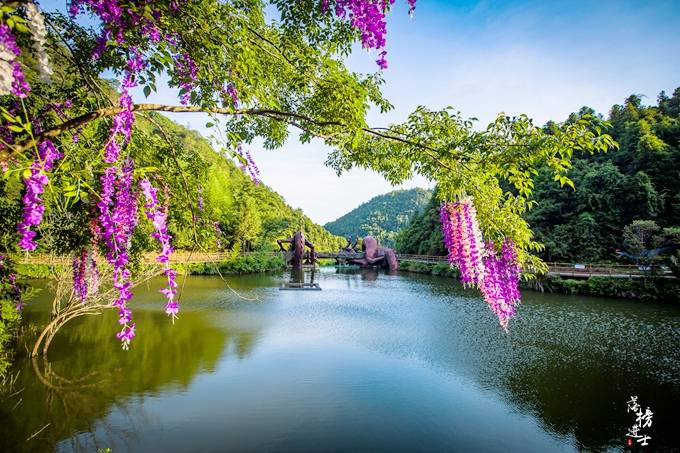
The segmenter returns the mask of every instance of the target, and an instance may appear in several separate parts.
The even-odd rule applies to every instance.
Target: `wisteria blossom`
[[[108,246],[107,259],[114,267],[114,285],[119,291],[119,297],[114,304],[119,310],[119,321],[124,327],[117,335],[126,350],[135,334],[135,325],[132,321],[132,314],[127,305],[132,296],[129,287],[130,272],[127,268],[129,240],[136,225],[136,200],[132,186],[132,162],[127,160],[120,162],[121,152],[130,140],[135,119],[133,111],[134,105],[128,90],[137,86],[138,75],[147,68],[147,61],[140,48],[126,45],[128,58],[122,77],[119,104],[121,111],[114,116],[109,138],[104,149],[104,161],[109,165],[100,179],[102,188],[101,201],[97,204],[99,211],[99,229],[103,242]],[[70,15],[77,16],[86,6],[102,21],[102,30],[93,53],[93,58],[100,59],[108,45],[121,45],[126,44],[126,33],[134,29],[148,38],[150,43],[158,43],[163,39],[171,48],[175,64],[175,72],[180,88],[181,103],[188,104],[198,76],[198,66],[190,55],[177,49],[180,39],[172,33],[163,32],[159,27],[161,13],[152,2],[147,2],[149,14],[140,14],[133,8],[122,4],[115,0],[72,0],[69,6]],[[156,191],[147,179],[140,182],[142,191],[147,199],[146,212],[156,228],[155,236],[163,249],[156,260],[165,265],[164,273],[167,279],[167,287],[160,291],[167,297],[166,311],[174,320],[179,308],[174,298],[176,293],[175,272],[168,264],[169,256],[172,252],[171,238],[167,231],[167,203],[159,206]],[[172,14],[179,12],[182,1],[172,1],[167,7]],[[202,210],[203,199],[199,197],[199,205]]]
[[[167,196],[164,204],[160,204],[158,198],[158,189],[154,187],[148,179],[144,178],[139,183],[146,200],[144,207],[146,216],[153,224],[155,231],[152,235],[158,241],[161,246],[161,253],[156,257],[156,261],[160,263],[164,266],[164,274],[166,278],[166,287],[159,291],[166,296],[167,301],[165,308],[166,313],[172,317],[173,321],[177,316],[179,309],[178,303],[175,299],[177,292],[176,271],[170,267],[169,262],[170,256],[173,252],[173,248],[171,244],[172,236],[168,233],[167,224],[167,217],[168,211]]]
[[[21,50],[18,46],[14,35],[8,25],[4,24],[0,24],[0,95],[12,94],[20,98],[25,98],[30,90],[30,86],[26,81],[18,58],[21,54]]]
[[[387,69],[387,62],[386,58],[387,52],[385,49],[387,28],[385,19],[388,6],[394,4],[395,0],[337,0],[335,6],[335,14],[339,17],[344,18],[349,16],[351,26],[359,30],[363,47],[369,49],[375,49],[379,50],[379,58],[375,61],[381,69]],[[409,16],[414,14],[416,0],[408,0],[409,10]],[[328,11],[328,0],[324,0],[322,4],[322,11]]]
[[[198,67],[193,59],[187,53],[183,53],[176,56],[176,67],[175,65],[176,72],[180,81],[180,102],[186,106],[189,102],[191,93],[195,85],[198,73]]]
[[[448,256],[450,263],[457,266],[460,272],[461,283],[465,286],[478,286],[483,278],[484,266],[482,258],[484,247],[481,232],[477,223],[476,211],[470,199],[466,198],[458,202],[441,204],[440,215],[444,229],[445,244],[449,252]]]
[[[226,85],[223,91],[223,97],[225,100],[227,96],[231,100],[232,108],[239,108],[240,101],[234,84],[231,82]]]
[[[18,245],[25,250],[36,250],[37,244],[34,240],[36,233],[32,228],[38,226],[42,221],[45,208],[44,203],[41,197],[49,180],[46,172],[52,169],[54,162],[62,156],[57,150],[52,141],[45,139],[38,147],[38,155],[31,166],[29,177],[24,180],[26,190],[22,199],[23,207],[23,213],[22,218],[17,227],[20,238]]]
[[[78,299],[84,302],[89,296],[97,293],[99,284],[99,274],[94,256],[94,254],[86,249],[84,249],[74,255],[72,267],[73,267],[73,285],[74,293]]]
[[[247,174],[256,185],[260,185],[260,178],[259,180],[260,173],[258,168],[249,150],[243,148],[242,144],[237,145],[237,153],[241,158],[240,167],[243,172]]]
[[[494,244],[490,242],[485,245],[476,218],[476,211],[471,199],[465,198],[457,202],[441,204],[440,217],[445,246],[448,251],[449,262],[459,268],[461,281],[465,287],[478,287],[490,308],[497,316],[502,327],[507,330],[509,319],[516,314],[516,304],[520,301],[519,284],[520,270],[514,245],[509,238],[502,243],[500,257],[496,251]]]
[[[480,288],[485,300],[491,309],[497,316],[502,327],[507,330],[509,319],[516,315],[516,305],[520,299],[520,295],[518,287],[519,281],[519,273],[514,246],[511,240],[506,239],[502,245],[500,257],[497,253],[493,243],[487,244],[487,252],[484,258],[485,268],[485,276]]]
[[[119,292],[118,298],[113,302],[113,306],[119,309],[119,323],[123,326],[117,337],[121,340],[123,348],[127,349],[135,333],[135,326],[132,322],[132,312],[127,306],[127,302],[132,298],[130,277],[131,273],[127,267],[129,260],[129,248],[133,233],[137,223],[137,205],[136,194],[133,188],[133,164],[131,160],[125,160],[120,168],[113,166],[107,167],[101,181],[100,201],[96,204],[99,211],[99,232],[100,238],[107,248],[105,256],[108,262],[113,268],[114,286]]]

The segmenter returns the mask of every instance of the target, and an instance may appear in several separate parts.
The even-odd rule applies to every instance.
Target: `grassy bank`
[[[180,272],[188,273],[192,275],[215,275],[219,274],[234,275],[258,273],[266,272],[283,269],[287,266],[282,257],[264,253],[265,254],[252,254],[245,256],[239,256],[230,260],[212,263],[203,263],[181,264],[174,265],[172,266]]]
[[[258,254],[254,253],[246,256],[237,256],[229,260],[214,262],[182,264],[180,263],[172,264],[172,267],[181,273],[187,273],[195,275],[240,274],[258,273],[271,271],[285,268],[285,262],[281,256],[274,256],[268,253]],[[55,265],[43,264],[17,264],[15,268],[18,277],[24,279],[36,279],[49,278],[53,276],[55,272],[63,269],[68,270],[71,266],[60,264]]]
[[[568,279],[560,277],[546,277],[535,282],[530,282],[525,285],[531,289],[541,289],[546,292],[562,294],[579,294],[597,296],[614,297],[647,301],[680,302],[680,279],[654,277],[621,279],[606,277],[591,277],[587,279]]]
[[[400,261],[400,270],[410,272],[433,275],[457,278],[459,274],[457,269],[453,268],[448,263],[427,263],[408,261]]]
[[[546,276],[537,280],[522,283],[523,288],[559,294],[578,294],[594,296],[612,297],[647,301],[680,302],[680,279],[654,277],[629,279],[621,279],[606,277],[591,277],[587,279],[572,279],[553,276]],[[426,263],[402,261],[399,268],[403,271],[449,277],[458,277],[458,271],[445,263]]]

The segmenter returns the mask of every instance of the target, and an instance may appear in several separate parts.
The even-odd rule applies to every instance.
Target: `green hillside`
[[[400,230],[408,225],[412,218],[422,210],[431,198],[431,191],[419,188],[407,190],[399,190],[375,197],[334,221],[323,225],[327,230],[334,234],[345,237],[349,236],[353,237],[357,235],[361,237],[368,235],[374,236],[384,245],[393,246],[396,235]]]
[[[656,105],[644,106],[640,96],[632,95],[621,105],[613,106],[608,116],[612,126],[610,133],[620,145],[620,149],[604,154],[574,156],[574,165],[569,174],[575,185],[575,189],[560,186],[547,171],[541,170],[535,179],[534,197],[538,205],[526,215],[538,240],[546,246],[542,257],[549,261],[582,262],[616,261],[616,249],[624,249],[632,253],[679,241],[680,235],[680,87],[670,97],[662,92],[659,96]],[[397,238],[397,249],[403,253],[444,254],[440,224],[438,218],[438,202],[433,199],[424,212],[413,219],[412,223]],[[568,121],[574,121],[584,114],[594,113],[591,109],[585,107],[569,117]]]
[[[331,234],[321,226],[314,223],[299,209],[295,209],[286,204],[282,197],[264,184],[255,185],[233,161],[222,156],[215,151],[206,139],[196,132],[186,128],[161,115],[153,115],[154,124],[147,121],[145,126],[151,134],[162,134],[159,129],[179,140],[181,149],[195,152],[201,162],[197,164],[203,172],[201,191],[203,195],[203,212],[196,209],[175,209],[170,212],[180,212],[171,225],[175,232],[175,244],[177,248],[192,248],[196,240],[193,230],[192,215],[197,214],[201,223],[201,234],[199,238],[207,249],[217,249],[217,232],[213,225],[217,220],[221,232],[219,245],[221,249],[264,250],[278,249],[276,239],[288,237],[300,228],[319,249],[335,250],[344,244],[344,239]],[[188,198],[197,198],[195,193]]]

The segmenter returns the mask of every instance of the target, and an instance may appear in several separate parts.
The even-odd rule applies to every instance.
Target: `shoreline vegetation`
[[[234,257],[229,259],[211,262],[199,263],[179,263],[173,264],[173,268],[180,274],[187,273],[191,275],[216,275],[220,274],[233,275],[260,273],[285,269],[286,263],[281,255],[273,255],[267,252],[261,253],[251,253],[247,255]],[[16,265],[16,272],[18,277],[22,279],[38,279],[49,278],[53,276],[56,269],[65,268],[69,268],[71,265],[63,264],[49,264],[25,263]]]
[[[650,275],[649,277],[625,279],[595,276],[588,278],[567,278],[547,275],[531,281],[522,281],[521,285],[523,289],[558,294],[595,296],[648,301],[671,302],[680,302],[680,280],[675,278],[667,278]],[[179,273],[193,275],[239,275],[263,273],[284,270],[287,266],[282,256],[264,252],[249,254],[215,262],[178,264],[173,266]],[[445,263],[424,263],[404,260],[400,264],[400,271],[452,278],[458,278],[458,271]],[[50,278],[54,273],[54,267],[67,265],[29,264],[18,264],[16,268],[19,278],[28,279]],[[332,265],[332,260],[323,260],[322,265]]]
[[[639,278],[618,278],[594,276],[587,278],[567,278],[545,275],[535,280],[529,281],[521,280],[522,289],[549,293],[571,295],[582,295],[646,301],[680,303],[680,279],[654,276]],[[401,271],[453,278],[458,278],[458,271],[445,263],[426,263],[406,261],[402,261],[399,266]]]

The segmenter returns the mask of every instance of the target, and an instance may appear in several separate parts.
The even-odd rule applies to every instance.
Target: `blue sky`
[[[433,108],[453,106],[469,117],[477,117],[481,128],[501,111],[511,115],[525,113],[541,124],[550,119],[561,120],[584,104],[606,114],[609,108],[633,93],[645,95],[647,103],[653,103],[661,89],[671,93],[680,83],[680,1],[462,1],[418,0],[414,18],[408,18],[406,0],[398,0],[388,19],[388,69],[385,73],[384,95],[396,106],[394,110],[383,116],[371,112],[370,123],[381,126],[393,121],[402,121],[418,104]],[[316,222],[323,223],[335,219],[373,196],[390,191],[392,187],[377,174],[361,170],[354,170],[340,177],[323,165],[328,149],[318,141],[302,146],[293,137],[284,148],[274,151],[263,150],[256,142],[251,148],[265,183],[281,194],[294,207],[301,208]],[[346,61],[352,69],[364,72],[376,71],[375,57],[358,48]],[[201,115],[175,115],[173,119],[205,133],[206,118]],[[171,90],[160,90],[149,99],[154,102],[177,103],[176,95]],[[403,187],[432,187],[431,183],[419,177]],[[46,9],[64,4],[59,1],[42,2]],[[137,93],[136,100],[144,101],[143,94]]]

